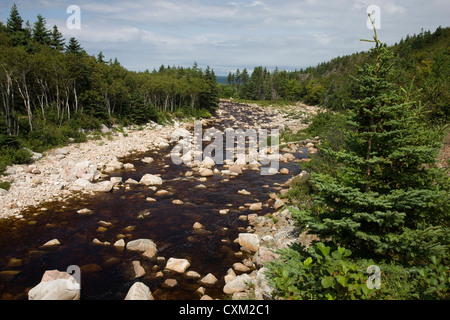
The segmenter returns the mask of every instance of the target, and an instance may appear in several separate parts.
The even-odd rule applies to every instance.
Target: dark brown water
[[[223,299],[224,276],[233,263],[242,261],[243,257],[237,257],[234,253],[239,251],[239,246],[233,243],[239,232],[238,228],[246,228],[248,224],[239,220],[238,216],[255,212],[237,209],[247,203],[260,202],[267,203],[269,192],[279,192],[279,186],[302,169],[295,163],[280,163],[280,168],[287,167],[291,175],[262,176],[258,171],[246,170],[240,175],[225,181],[229,177],[217,174],[200,183],[196,178],[185,178],[183,174],[190,169],[183,165],[175,165],[167,155],[174,146],[119,160],[135,164],[136,171],[122,170],[114,172],[110,176],[121,176],[125,182],[130,177],[138,181],[146,173],[161,174],[164,183],[157,188],[171,191],[171,195],[155,197],[155,191],[140,185],[133,186],[129,189],[121,188],[110,193],[78,198],[62,203],[49,203],[42,206],[49,210],[43,211],[38,208],[31,208],[24,212],[25,220],[7,219],[0,221],[0,299],[27,299],[27,291],[39,283],[44,271],[55,269],[65,271],[69,265],[81,266],[81,298],[93,300],[123,299],[134,281],[141,281],[150,287],[155,299],[199,299],[200,295],[194,292],[200,285],[195,282],[186,280],[180,275],[166,274],[162,277],[155,278],[156,273],[163,270],[164,266],[131,253],[118,251],[112,246],[120,233],[126,242],[141,238],[151,239],[157,244],[158,256],[167,260],[171,257],[188,259],[191,264],[190,268],[203,276],[212,272],[220,281],[213,289],[206,289],[206,293],[213,298]],[[137,280],[128,280],[124,272],[133,260],[139,260],[146,271],[146,276]],[[236,118],[249,124],[254,120],[244,111],[231,104],[222,107]],[[232,127],[234,121],[223,118],[209,124],[219,129]],[[38,249],[43,243],[55,238],[62,244],[56,249],[50,250]],[[160,286],[166,278],[178,279],[178,285],[173,289],[164,289]],[[206,227],[207,233],[194,232],[192,227],[195,222],[199,222]],[[91,216],[79,216],[77,210],[87,207],[96,213]],[[112,224],[105,232],[98,231],[99,221],[106,221]],[[7,266],[11,258],[22,259],[21,266]],[[149,155],[156,160],[148,165],[140,160]],[[103,242],[108,241],[112,245],[96,245],[91,242],[96,238]],[[274,211],[269,207],[264,207],[258,214],[263,215]],[[252,195],[240,195],[237,191],[245,188]],[[219,215],[219,209],[231,209],[227,215]],[[270,121],[267,115],[260,114],[258,120]],[[183,200],[183,205],[171,204],[174,199]],[[205,184],[206,189],[194,189],[198,184]],[[146,202],[147,197],[157,198],[157,202]],[[104,262],[115,257],[115,263]],[[225,169],[220,165],[216,165],[219,170]]]

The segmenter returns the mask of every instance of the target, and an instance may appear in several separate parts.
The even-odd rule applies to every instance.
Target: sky
[[[367,8],[371,5],[378,6],[380,28],[377,32],[380,40],[388,44],[393,44],[406,36],[420,33],[421,29],[433,31],[439,26],[448,27],[450,20],[450,0],[358,0],[354,1],[342,0],[329,1],[317,0],[163,0],[135,1],[126,0],[100,1],[74,0],[53,1],[47,0],[26,0],[6,1],[0,0],[0,22],[6,23],[12,6],[15,2],[23,19],[33,24],[40,13],[46,19],[49,30],[55,24],[66,38],[76,37],[88,54],[97,55],[101,50],[107,60],[117,58],[120,63],[129,70],[138,71],[157,69],[162,65],[189,67],[195,62],[202,68],[209,66],[219,75],[226,75],[231,71],[247,68],[251,72],[255,66],[294,70],[316,65],[336,57],[370,49],[371,44],[360,39],[372,39],[373,31],[367,28]],[[80,29],[71,29],[73,11],[66,12],[69,5],[77,5],[80,10]]]

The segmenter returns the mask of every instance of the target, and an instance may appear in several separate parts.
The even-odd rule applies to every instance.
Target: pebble
[[[157,145],[161,146],[169,144],[167,139],[175,129],[176,125],[169,125],[159,126],[147,126],[145,130],[138,130],[131,128],[127,128],[127,137],[118,132],[112,132],[112,140],[103,139],[103,145],[94,139],[84,143],[67,145],[63,148],[57,148],[47,151],[45,156],[33,152],[34,163],[29,166],[16,165],[8,167],[5,172],[9,175],[6,180],[12,183],[9,193],[0,195],[0,218],[6,218],[18,214],[23,207],[32,206],[37,206],[41,203],[56,198],[70,198],[75,195],[69,190],[76,179],[82,176],[91,182],[100,178],[100,171],[112,171],[123,168],[132,170],[134,166],[130,163],[122,164],[116,159],[128,156],[133,152],[144,152]],[[40,177],[34,181],[25,177],[30,174]],[[21,206],[11,206],[19,199],[23,202]],[[106,189],[106,185],[96,186]],[[130,180],[129,184],[138,182]],[[150,157],[145,161],[150,162]],[[26,167],[29,173],[25,172]],[[185,126],[184,122],[181,127]]]
[[[189,261],[186,259],[179,259],[171,257],[167,262],[165,269],[179,273],[184,273],[186,270],[190,265]]]
[[[91,210],[86,208],[84,209],[78,210],[77,213],[82,216],[94,215],[93,214],[95,213]]]
[[[195,280],[193,281],[200,279],[201,277],[201,276],[198,272],[194,271],[189,271],[184,274],[185,278],[191,280]]]
[[[200,223],[199,222],[195,222],[193,226],[193,229],[197,230],[206,228]]]
[[[205,277],[200,280],[199,281],[200,284],[208,288],[210,288],[217,284],[218,280],[212,273],[208,273]]]
[[[242,263],[238,262],[233,264],[233,268],[236,272],[241,273],[245,273],[249,271],[251,271],[249,270],[251,269]]]
[[[53,239],[40,246],[40,249],[52,249],[60,245],[61,245],[61,244],[58,239]]]
[[[176,279],[167,279],[163,282],[162,287],[166,289],[171,289],[178,285],[178,283]]]
[[[253,211],[257,211],[262,210],[262,202],[258,202],[260,203],[252,203],[249,208],[249,210]]]

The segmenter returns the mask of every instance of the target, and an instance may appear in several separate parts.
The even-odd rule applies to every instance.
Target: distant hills
[[[230,73],[228,77],[217,77],[217,81],[222,84],[222,96],[256,100],[276,100],[301,101],[309,104],[320,105],[333,110],[345,110],[353,97],[353,78],[360,67],[376,58],[369,50],[335,58],[329,61],[297,71],[276,70],[272,72],[261,66],[255,67],[250,77],[243,79],[242,75]],[[392,64],[392,78],[399,88],[403,88],[409,99],[419,102],[428,113],[428,118],[434,121],[447,122],[450,115],[450,83],[449,79],[450,71],[450,27],[438,27],[434,32],[422,30],[419,34],[409,35],[389,48],[393,55]],[[231,85],[225,85],[228,78],[233,80]]]

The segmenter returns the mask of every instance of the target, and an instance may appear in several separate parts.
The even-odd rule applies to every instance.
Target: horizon
[[[57,25],[67,42],[70,37],[75,37],[88,54],[97,56],[100,50],[107,60],[116,58],[127,70],[139,72],[157,69],[162,65],[189,68],[196,62],[202,70],[209,66],[219,77],[245,68],[250,72],[257,66],[262,66],[271,71],[275,69],[291,71],[312,67],[337,57],[368,50],[372,47],[359,39],[371,39],[374,32],[366,27],[367,11],[372,2],[367,0],[350,1],[344,0],[337,3],[327,3],[321,0],[293,1],[289,0],[241,1],[192,0],[186,1],[116,1],[110,4],[103,1],[90,2],[83,0],[76,4],[80,9],[80,29],[69,29],[67,21],[71,15],[67,9],[72,3],[66,0],[60,1],[56,4],[43,0],[35,1],[25,0],[21,1],[0,1],[1,14],[0,21],[6,24],[12,6],[15,2],[22,19],[33,24],[40,13],[47,21],[47,28]],[[421,30],[434,32],[437,27],[447,28],[447,14],[450,10],[450,2],[431,0],[424,6],[422,1],[416,0],[405,3],[398,1],[378,1],[380,12],[381,28],[377,32],[382,42],[393,45],[409,35],[419,34]]]

